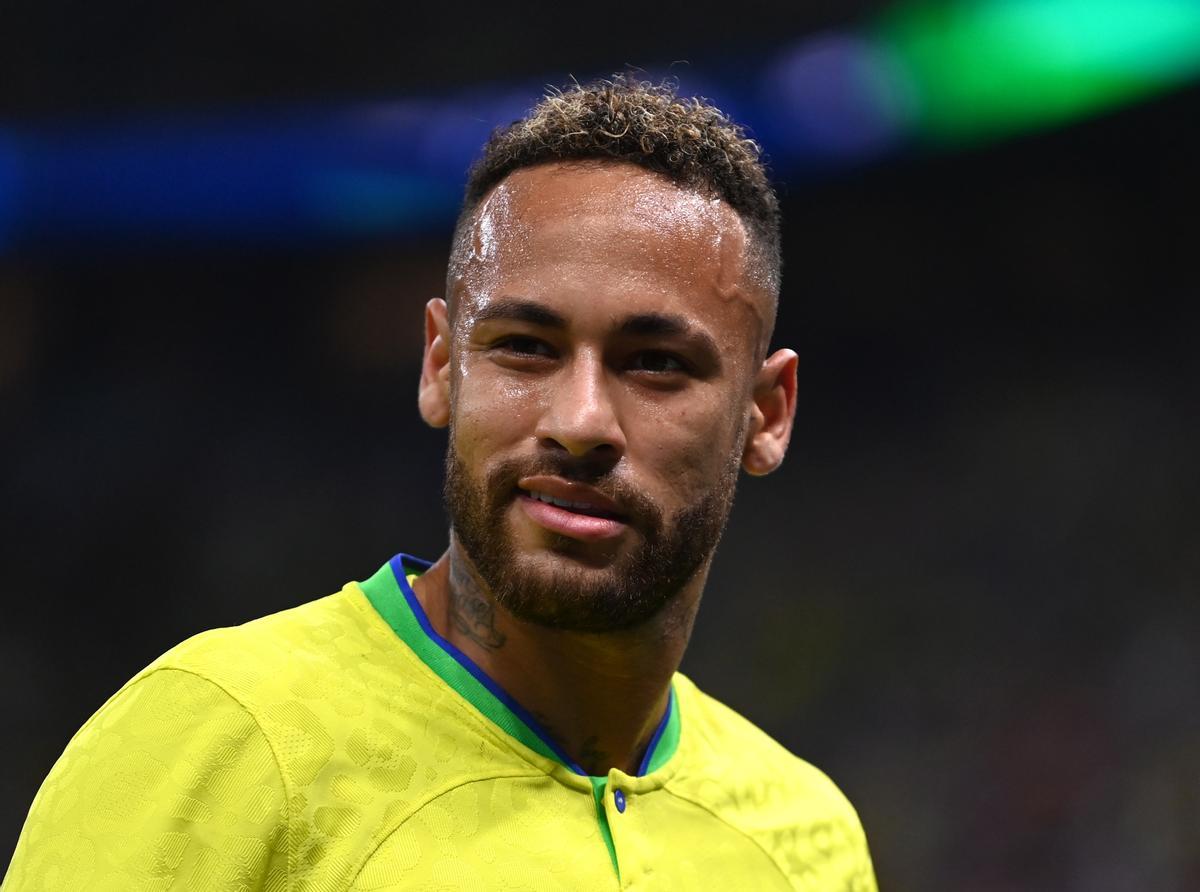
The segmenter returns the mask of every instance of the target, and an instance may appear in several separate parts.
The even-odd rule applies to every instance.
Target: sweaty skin
[[[770,308],[763,294],[751,286],[747,260],[747,232],[736,212],[719,198],[705,197],[693,192],[685,192],[668,206],[656,190],[648,189],[634,196],[630,212],[652,227],[657,223],[663,231],[685,232],[698,241],[706,243],[710,250],[710,258],[716,265],[715,290],[725,300],[739,302],[749,309],[755,320],[753,333],[757,341],[764,333]],[[658,251],[669,250],[666,241],[658,244]]]
[[[574,207],[552,209],[553,202],[566,196],[539,193],[536,178],[531,184],[528,170],[518,171],[502,182],[482,201],[471,230],[470,249],[457,282],[458,290],[475,299],[475,307],[480,310],[497,291],[495,278],[501,267],[527,262],[533,241],[529,226],[538,226],[538,210],[557,211],[580,224],[588,215],[608,219],[613,212],[622,214],[631,233],[638,232],[647,239],[645,246],[652,261],[668,267],[679,267],[686,256],[676,252],[672,237],[682,236],[703,253],[709,273],[716,272],[711,285],[719,296],[750,311],[753,338],[764,342],[774,318],[772,299],[753,280],[747,265],[747,230],[735,211],[720,199],[677,188],[664,179],[635,167],[584,161],[550,166],[561,173],[573,172],[591,180],[630,179],[630,171],[636,171],[638,184],[624,195],[601,191],[574,196]],[[590,235],[581,225],[581,239]],[[451,294],[452,306],[459,294]]]
[[[446,303],[432,300],[426,310],[426,351],[419,398],[423,418],[433,426],[449,426],[453,451],[470,480],[481,487],[495,469],[553,458],[598,467],[615,492],[634,493],[668,523],[708,495],[727,512],[735,465],[759,475],[775,469],[784,456],[794,415],[796,355],[787,349],[762,358],[773,314],[772,297],[748,274],[746,227],[725,202],[678,187],[662,176],[622,162],[576,162],[519,169],[497,185],[480,206]],[[498,601],[452,530],[450,548],[413,587],[435,627],[545,723],[560,745],[590,773],[602,774],[614,766],[633,774],[665,708],[670,678],[682,659],[711,561],[711,551],[655,614],[631,627],[599,632],[570,631],[519,618]],[[526,500],[519,490],[487,494],[503,501],[498,533],[512,546],[512,566],[529,580],[572,580],[583,591],[600,591],[639,550],[647,530],[631,507],[602,536],[580,533]]]

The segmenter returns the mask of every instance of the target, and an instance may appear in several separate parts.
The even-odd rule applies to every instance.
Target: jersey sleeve
[[[285,788],[271,746],[252,715],[217,685],[188,671],[159,668],[128,685],[99,710],[70,742],[35,798],[3,886],[3,892],[54,890],[283,889],[287,875]]]
[[[843,892],[877,892],[877,883],[865,833],[857,811],[845,795],[828,776],[815,767],[799,759],[793,759],[799,767],[798,777],[802,779],[799,789],[803,791],[803,801],[809,801],[809,819],[797,825],[781,838],[788,844],[776,853],[789,875],[799,888],[837,889]]]
[[[853,892],[877,892],[877,882],[865,834],[859,816],[849,801],[838,791],[838,797],[841,801],[842,820],[842,829],[846,838],[845,865],[844,869],[846,878],[844,888]]]

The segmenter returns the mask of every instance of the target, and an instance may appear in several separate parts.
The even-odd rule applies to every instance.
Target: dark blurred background
[[[731,9],[531,6],[502,14],[480,4],[158,4],[123,2],[7,5],[0,35],[0,521],[5,618],[0,635],[5,770],[0,776],[0,864],[7,863],[34,792],[73,732],[129,675],[185,637],[308,601],[368,575],[398,549],[435,558],[446,541],[439,482],[444,436],[420,425],[415,409],[423,301],[439,294],[454,207],[471,156],[491,128],[514,118],[548,85],[636,66],[725,105],[763,142],[784,200],[786,284],[776,341],[801,353],[801,406],[790,459],[773,478],[743,481],[684,671],[833,776],[861,811],[883,890],[1192,890],[1200,888],[1200,472],[1197,160],[1200,154],[1200,7],[1177,1],[741,4]]]

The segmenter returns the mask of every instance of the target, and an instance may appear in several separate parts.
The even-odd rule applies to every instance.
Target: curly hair
[[[515,170],[548,162],[593,159],[607,159],[631,163],[664,175],[679,186],[722,199],[740,215],[749,235],[750,270],[758,282],[777,300],[780,281],[780,218],[778,201],[763,165],[760,146],[726,115],[704,99],[680,97],[671,83],[654,84],[618,74],[609,79],[549,92],[524,118],[494,132],[469,174],[464,201],[455,231],[449,276],[453,279],[461,262],[464,239],[474,212],[493,187]]]

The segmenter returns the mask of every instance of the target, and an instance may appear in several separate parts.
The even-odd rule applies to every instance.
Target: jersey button
[[[620,813],[624,813],[626,806],[626,801],[624,793],[619,789],[614,791],[614,802],[618,812]]]

